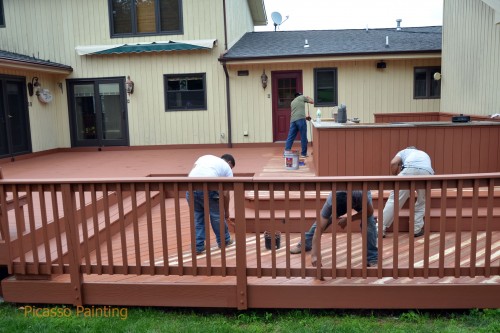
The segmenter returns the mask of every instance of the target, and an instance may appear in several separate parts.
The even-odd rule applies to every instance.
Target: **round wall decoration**
[[[39,91],[38,98],[40,102],[45,104],[49,103],[53,100],[53,96],[52,95],[48,89],[43,89]]]

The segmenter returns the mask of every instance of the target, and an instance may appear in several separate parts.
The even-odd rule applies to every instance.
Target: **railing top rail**
[[[210,183],[310,183],[317,183],[340,182],[344,183],[351,182],[355,183],[368,182],[414,181],[434,180],[432,181],[453,180],[495,179],[500,179],[500,172],[496,173],[447,174],[423,176],[321,176],[299,177],[285,177],[281,178],[271,177],[261,177],[257,176],[249,177],[218,177],[206,178],[184,177],[131,177],[109,178],[63,178],[29,179],[0,179],[0,184],[5,184],[10,185],[17,184],[22,185],[45,184],[97,184],[128,183]]]

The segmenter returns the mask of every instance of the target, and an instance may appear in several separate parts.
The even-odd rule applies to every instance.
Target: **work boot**
[[[226,248],[234,244],[234,242],[233,238],[230,238],[229,241],[226,242]],[[221,247],[222,246],[218,246],[219,250]]]
[[[424,235],[424,227],[422,227],[420,231],[414,234],[414,236],[415,238],[420,237]]]

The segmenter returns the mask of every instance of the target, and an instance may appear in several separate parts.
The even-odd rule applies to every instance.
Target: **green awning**
[[[177,51],[184,51],[206,49],[211,49],[215,46],[216,39],[210,39],[208,40],[197,40],[175,41],[164,41],[140,43],[128,44],[102,45],[78,46],[77,45],[76,50],[79,55],[99,55],[114,54],[131,53],[154,52]]]

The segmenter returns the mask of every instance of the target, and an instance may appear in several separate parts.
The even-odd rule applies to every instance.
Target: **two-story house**
[[[318,107],[327,118],[339,103],[347,104],[348,118],[357,117],[363,122],[373,122],[374,113],[415,112],[443,112],[487,115],[499,112],[499,29],[497,0],[444,1],[444,27],[408,28],[402,23],[386,29],[314,31],[286,31],[252,32],[254,26],[267,24],[267,17],[262,0],[96,0],[86,1],[24,0],[0,0],[0,159],[70,147],[88,147],[95,149],[112,146],[243,145],[267,144],[284,140],[288,127],[289,101],[297,89],[316,100],[310,111],[314,116]]]

